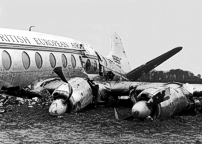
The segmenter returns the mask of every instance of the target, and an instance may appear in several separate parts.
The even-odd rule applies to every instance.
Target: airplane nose
[[[150,109],[147,107],[146,102],[147,101],[141,101],[137,102],[133,107],[132,110],[132,114],[134,118],[143,119],[147,118],[151,113]]]

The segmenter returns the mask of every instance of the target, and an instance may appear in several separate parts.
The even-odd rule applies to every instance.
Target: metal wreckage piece
[[[152,119],[163,118],[167,118],[172,117],[176,115],[196,115],[198,111],[199,112],[202,113],[202,103],[201,90],[199,86],[188,84],[189,83],[184,84],[173,82],[165,84],[160,84],[154,86],[152,83],[145,89],[142,88],[141,83],[129,82],[111,82],[110,85],[110,91],[111,92],[107,93],[113,97],[122,96],[129,96],[130,99],[133,103],[131,116],[123,119],[134,119],[132,118],[144,119],[148,118]],[[118,115],[115,108],[115,117],[119,120]]]
[[[166,118],[171,117],[178,114],[190,112],[195,115],[196,111],[202,112],[202,100],[199,95],[199,89],[197,89],[197,95],[196,97],[194,89],[192,85],[187,84],[173,83],[163,84],[159,86],[149,87],[143,90],[139,83],[131,82],[123,81],[125,82],[114,82],[110,81],[104,82],[90,80],[89,78],[73,78],[67,81],[64,76],[60,67],[54,70],[61,79],[55,78],[47,79],[47,80],[33,84],[26,88],[20,89],[19,87],[11,88],[2,88],[0,98],[0,107],[1,109],[0,114],[10,110],[9,106],[14,105],[23,105],[27,104],[27,106],[32,107],[37,104],[43,106],[50,105],[49,109],[49,113],[54,116],[59,116],[67,112],[75,112],[79,111],[83,109],[90,104],[98,105],[101,104],[106,104],[112,100],[112,106],[114,102],[120,101],[120,96],[129,96],[129,97],[133,104],[132,109],[132,113],[130,118],[134,118],[143,119],[150,117],[151,119],[158,118]]]
[[[132,117],[137,118],[143,119],[148,118],[154,119],[159,118],[167,118],[172,117],[176,115],[188,114],[192,115],[196,115],[197,112],[202,112],[202,99],[198,96],[194,95],[194,89],[193,85],[187,84],[188,83],[184,84],[173,82],[175,83],[169,83],[162,85],[164,86],[156,87],[151,87],[144,90],[140,93],[138,95],[136,94],[133,95],[137,101],[134,105],[132,109]]]
[[[50,104],[49,113],[54,116],[59,116],[67,112],[71,112],[71,111],[75,112],[79,111],[83,109],[90,104],[94,104],[96,105],[101,103],[105,103],[104,101],[100,101],[101,97],[106,100],[107,96],[107,91],[109,91],[109,86],[106,84],[97,83],[93,81],[88,78],[73,78],[67,81],[63,74],[61,67],[58,67],[53,70],[60,78],[53,78],[47,79],[43,81],[37,82],[32,83],[32,84],[25,88],[15,87],[8,88],[2,87],[0,95],[0,113],[3,113],[12,109],[8,108],[13,105],[18,105],[18,106],[26,104],[28,107],[32,107],[37,104],[37,105],[46,106]]]
[[[53,101],[49,109],[49,113],[52,115],[61,115],[65,113],[66,111],[71,112],[77,112],[83,109],[89,105],[92,104],[98,104],[100,97],[104,98],[106,96],[105,91],[107,91],[107,86],[102,84],[97,84],[89,79],[83,78],[73,78],[68,81],[68,83],[64,83],[61,85],[56,89],[55,90],[52,95],[54,100]]]
[[[68,82],[63,74],[61,67],[59,67],[54,69],[54,72],[60,77],[63,82],[63,83],[54,90],[52,94],[54,100],[53,101],[49,109],[49,113],[52,115],[57,116],[64,114],[67,111],[72,111],[76,112],[81,110],[83,109],[90,104],[95,103],[97,103],[101,95],[103,97],[107,95],[104,95],[106,90],[107,90],[106,86],[102,85],[101,83],[99,84],[94,83],[93,81],[88,78],[78,78],[80,77],[70,79]]]
[[[37,89],[37,91],[33,90],[33,92],[31,89],[27,88],[19,89],[18,87],[12,88],[4,88],[4,86],[0,92],[0,114],[3,113],[8,112],[6,111],[11,111],[13,106],[16,105],[18,106],[25,105],[28,107],[32,107],[35,105],[39,105],[43,107],[47,105],[52,101],[50,95],[49,91],[43,88]]]

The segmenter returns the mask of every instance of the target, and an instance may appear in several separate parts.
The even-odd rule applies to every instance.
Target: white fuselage
[[[94,49],[90,45],[79,42],[74,39],[33,32],[17,30],[5,29],[0,28],[0,56],[1,54],[0,63],[0,88],[3,86],[11,87],[14,86],[18,86],[23,87],[28,85],[34,81],[38,81],[57,76],[53,71],[54,68],[59,66],[63,68],[63,72],[67,78],[78,77],[82,77],[86,74],[93,74],[98,75],[99,71],[99,61]],[[101,63],[104,67],[106,71],[112,71],[116,74],[115,78],[118,79],[125,74],[114,62],[100,55],[99,55],[102,59]]]

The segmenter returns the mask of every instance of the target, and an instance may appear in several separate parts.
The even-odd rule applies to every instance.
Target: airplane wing
[[[178,47],[176,48],[175,48],[157,57],[150,61],[145,64],[144,64],[133,70],[127,73],[126,76],[130,81],[134,81],[138,79],[156,67],[171,57],[177,53],[182,50],[182,47]]]

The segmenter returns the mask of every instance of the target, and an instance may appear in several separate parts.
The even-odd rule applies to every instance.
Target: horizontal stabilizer
[[[126,74],[126,76],[129,80],[133,81],[137,80],[144,75],[149,72],[156,67],[171,57],[177,53],[182,50],[182,47],[179,47],[175,48],[159,56],[148,62],[147,63],[142,65]]]

